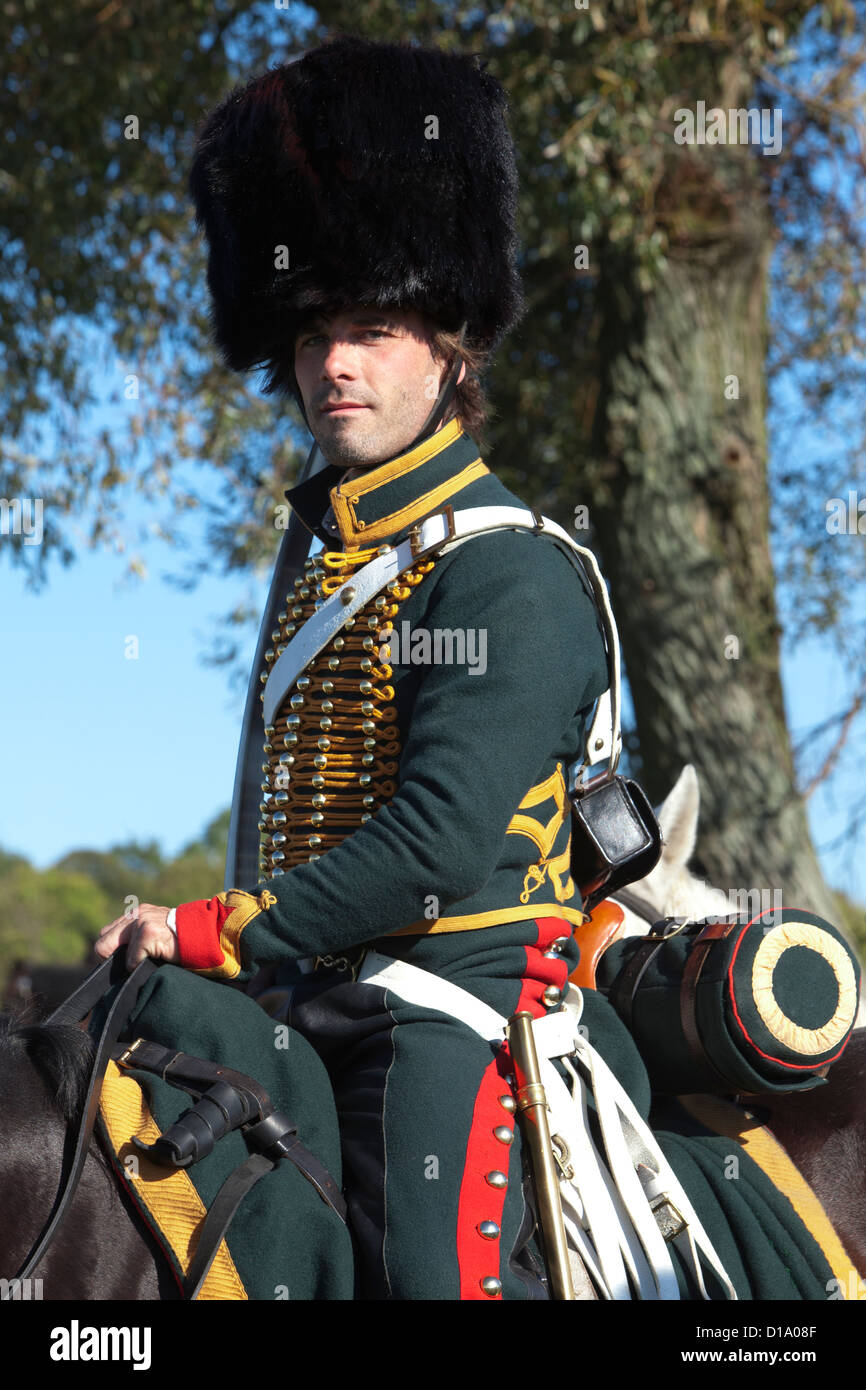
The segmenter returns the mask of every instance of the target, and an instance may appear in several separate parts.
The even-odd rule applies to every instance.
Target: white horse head
[[[625,911],[626,935],[645,935],[653,921],[666,917],[691,917],[698,921],[709,916],[723,916],[731,909],[726,895],[691,873],[687,867],[696,843],[700,796],[697,774],[693,765],[686,764],[670,793],[656,812],[662,835],[662,852],[659,861],[650,874],[633,886],[635,892],[655,914],[650,921],[621,901],[615,892],[612,897]]]

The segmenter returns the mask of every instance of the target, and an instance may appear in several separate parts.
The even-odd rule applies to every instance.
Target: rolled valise
[[[751,1095],[800,1090],[819,1085],[848,1042],[858,1011],[861,970],[856,955],[840,931],[819,916],[799,909],[777,908],[753,917],[745,913],[676,927],[671,918],[656,924],[649,936],[617,940],[602,955],[595,982],[631,1030],[655,1091],[670,1094],[704,1092]]]

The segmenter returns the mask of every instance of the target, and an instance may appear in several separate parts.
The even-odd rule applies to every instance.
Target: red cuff
[[[188,969],[210,969],[223,966],[224,953],[219,941],[223,924],[232,910],[220,897],[216,896],[209,900],[199,900],[177,906],[175,917],[181,964]]]

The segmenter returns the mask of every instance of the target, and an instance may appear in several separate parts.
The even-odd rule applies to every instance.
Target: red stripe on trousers
[[[501,1301],[501,1294],[487,1295],[482,1288],[482,1280],[489,1277],[500,1279],[501,1240],[482,1237],[478,1228],[483,1221],[493,1221],[500,1227],[507,1189],[491,1187],[485,1176],[492,1171],[500,1171],[508,1177],[510,1146],[497,1139],[494,1130],[505,1125],[513,1135],[517,1115],[500,1105],[499,1096],[513,1096],[513,1088],[507,1079],[512,1073],[512,1064],[506,1043],[484,1071],[476,1097],[466,1149],[466,1158],[458,1201],[457,1246],[461,1300]],[[543,958],[554,940],[570,933],[570,925],[559,918],[535,919],[538,930],[536,942],[525,947],[527,961],[516,1012],[526,1010],[538,1018],[548,1010],[542,998],[545,989],[552,985],[565,991],[568,968],[565,960]]]

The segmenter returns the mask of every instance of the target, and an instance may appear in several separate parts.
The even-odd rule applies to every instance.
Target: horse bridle
[[[161,962],[147,957],[128,976],[125,965],[126,945],[106,960],[45,1020],[45,1025],[78,1025],[111,988],[120,984],[97,1042],[71,1162],[44,1228],[15,1278],[8,1283],[0,1301],[12,1299],[22,1280],[28,1278],[44,1257],[69,1210],[83,1172],[95,1126],[104,1077],[110,1060],[158,1075],[173,1085],[201,1097],[197,1107],[186,1115],[197,1124],[179,1122],[153,1146],[137,1145],[152,1157],[180,1168],[209,1153],[215,1141],[233,1128],[242,1128],[252,1152],[225,1180],[214,1199],[200,1230],[196,1251],[183,1283],[184,1298],[196,1298],[234,1215],[246,1193],[284,1158],[289,1159],[345,1224],[346,1203],[332,1176],[297,1139],[297,1127],[273,1106],[266,1092],[252,1079],[230,1069],[140,1040],[126,1047],[117,1042],[146,983]]]

